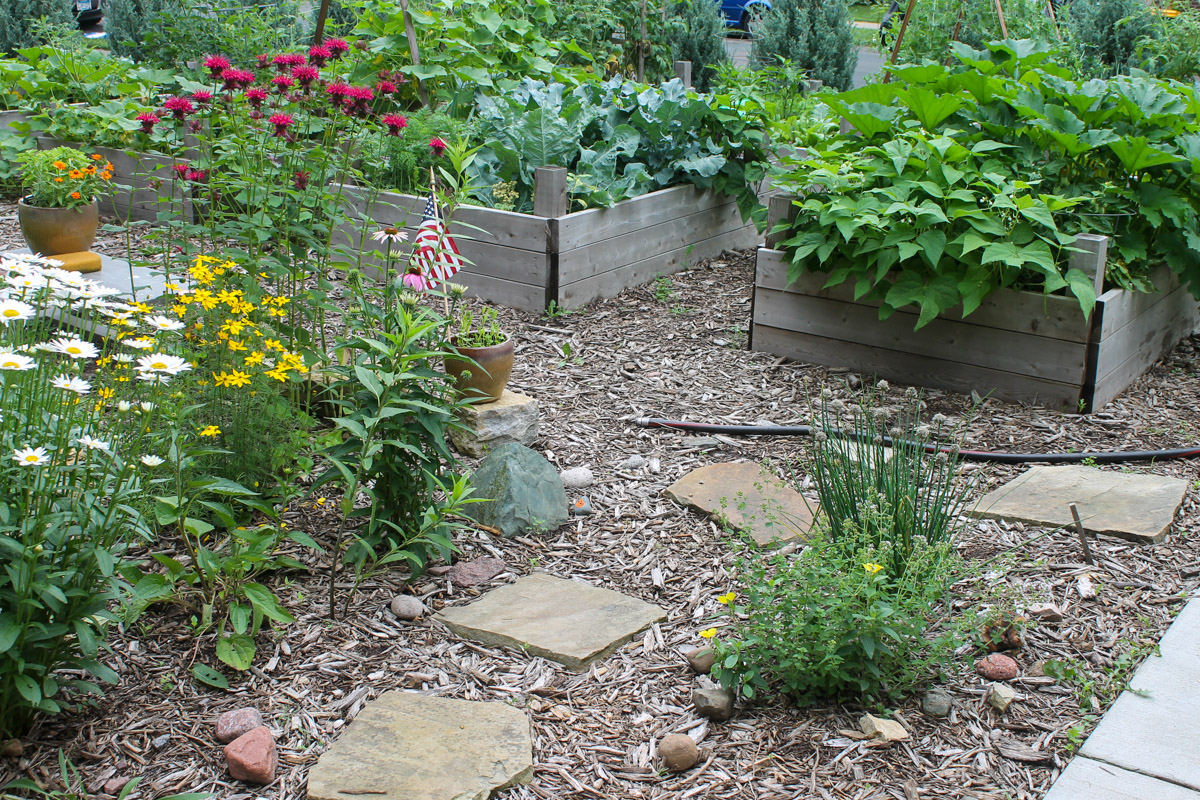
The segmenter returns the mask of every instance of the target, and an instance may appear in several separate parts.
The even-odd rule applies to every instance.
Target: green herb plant
[[[20,153],[17,158],[22,167],[21,172],[22,181],[29,191],[29,201],[33,206],[70,209],[89,205],[100,195],[106,192],[112,177],[111,166],[103,157],[95,154],[90,155],[70,147],[57,147],[47,150],[32,150]]]

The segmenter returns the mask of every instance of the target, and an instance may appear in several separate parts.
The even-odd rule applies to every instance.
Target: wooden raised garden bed
[[[878,320],[878,305],[854,301],[852,284],[824,289],[825,273],[806,273],[789,286],[785,253],[764,247],[757,253],[751,348],[804,362],[842,367],[900,382],[1076,411],[1099,409],[1112,400],[1200,323],[1196,301],[1165,266],[1151,274],[1159,293],[1151,294],[1112,290],[1100,294],[1091,319],[1085,319],[1075,298],[1005,290],[995,292],[969,317],[938,318],[916,331],[917,312],[901,308],[885,321]],[[1089,253],[1076,254],[1073,264],[1092,274],[1105,260],[1107,239],[1086,236]]]
[[[560,309],[576,309],[596,299],[612,297],[626,288],[681,269],[697,261],[729,249],[752,247],[761,240],[755,227],[742,221],[734,198],[685,186],[668,188],[602,208],[567,213],[565,168],[540,168],[534,214],[523,214],[478,207],[459,207],[450,228],[464,256],[474,262],[460,273],[460,279],[476,296],[526,311],[544,311],[552,301]],[[371,240],[370,233],[385,225],[405,228],[411,236],[422,218],[426,198],[387,192],[373,193],[348,185],[346,195],[354,213],[366,221],[345,225],[342,240],[364,250],[382,251],[385,247]]]

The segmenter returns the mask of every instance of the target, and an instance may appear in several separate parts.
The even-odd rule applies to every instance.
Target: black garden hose
[[[931,443],[918,443],[905,440],[896,440],[900,445],[917,446],[928,453],[951,452],[963,460],[1005,464],[1019,464],[1035,462],[1062,464],[1085,462],[1099,464],[1185,459],[1200,456],[1200,446],[1173,449],[1141,451],[1029,453],[1014,453],[962,450]],[[642,417],[634,420],[639,427],[676,429],[693,433],[721,434],[735,436],[811,436],[815,430],[812,426],[732,425],[700,423]],[[892,437],[883,436],[883,444],[889,446],[894,444]]]

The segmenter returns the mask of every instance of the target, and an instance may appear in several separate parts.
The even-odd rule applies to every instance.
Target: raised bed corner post
[[[1107,236],[1085,233],[1077,235],[1074,243],[1075,251],[1071,253],[1068,262],[1068,269],[1077,269],[1092,278],[1096,297],[1100,298],[1103,293],[1109,240]],[[1088,337],[1085,372],[1080,399],[1080,410],[1092,411],[1094,405],[1100,337],[1103,324],[1104,304],[1098,301],[1093,311]]]
[[[685,88],[692,88],[693,84],[692,77],[692,62],[687,60],[673,61],[675,76],[681,80]]]
[[[560,289],[559,258],[560,251],[559,219],[569,213],[569,202],[567,190],[568,168],[552,166],[542,166],[535,169],[533,215],[546,218],[548,270],[545,292],[544,307],[548,309],[552,301],[556,307],[561,306]]]

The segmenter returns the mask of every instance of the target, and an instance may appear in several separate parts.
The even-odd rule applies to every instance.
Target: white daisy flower
[[[179,356],[159,353],[152,353],[138,358],[136,369],[143,372],[158,372],[175,375],[192,369],[192,365]]]
[[[134,356],[126,353],[117,353],[112,356],[114,362],[128,364],[134,362]]]
[[[49,281],[40,275],[30,274],[19,274],[17,275],[8,276],[5,280],[10,286],[23,289],[38,289],[43,288],[49,285]]]
[[[11,370],[22,371],[34,368],[36,364],[35,360],[29,356],[9,351],[0,351],[0,370]]]
[[[373,241],[382,242],[388,241],[395,243],[406,241],[408,237],[407,233],[397,228],[389,226],[372,234]]]
[[[47,347],[50,351],[60,353],[77,359],[96,358],[99,354],[99,350],[91,343],[78,338],[71,338],[61,337],[50,342]]]
[[[137,380],[146,382],[155,385],[166,385],[170,382],[171,374],[155,372],[140,372],[137,377]]]
[[[35,310],[33,306],[18,300],[10,299],[6,299],[0,302],[0,322],[5,324],[16,321],[22,321],[27,320],[34,316]]]
[[[153,403],[147,401],[143,401],[139,403],[139,408],[143,413],[148,413],[154,410],[155,406]]]
[[[68,376],[61,373],[51,381],[51,385],[55,388],[76,393],[80,395],[85,395],[89,393],[92,385],[76,376]]]
[[[128,413],[132,409],[132,405],[130,402],[123,400],[117,402],[117,408],[118,412],[123,413]]]
[[[143,464],[149,467],[157,467],[164,463],[164,459],[157,456],[147,454],[149,455],[142,455],[140,459]]]
[[[49,458],[48,453],[44,447],[30,448],[26,447],[21,449],[14,449],[12,459],[23,466],[38,466],[43,465],[49,462]]]
[[[155,346],[155,342],[151,339],[140,337],[142,338],[131,339],[124,341],[124,345],[137,349],[147,350],[152,348]]]
[[[78,440],[78,444],[83,447],[89,449],[100,450],[106,453],[112,452],[108,443],[88,435],[81,435]]]
[[[185,324],[177,320],[161,315],[154,315],[147,318],[145,321],[150,327],[160,331],[177,331],[184,328]]]

